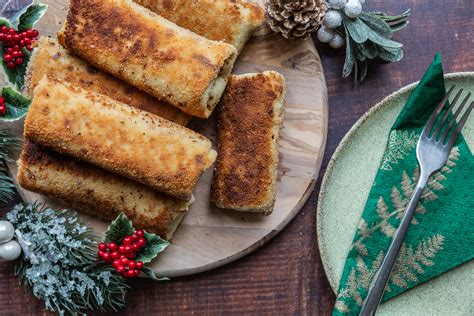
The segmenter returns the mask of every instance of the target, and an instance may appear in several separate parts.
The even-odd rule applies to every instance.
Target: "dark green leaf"
[[[162,239],[156,235],[151,233],[145,232],[146,244],[143,248],[139,251],[135,260],[137,261],[141,261],[145,263],[151,262],[160,252],[162,252],[170,243]]]
[[[384,21],[375,15],[373,15],[369,13],[365,13],[363,12],[359,17],[366,25],[376,32],[385,37],[390,38],[393,36],[393,32],[389,25]]]
[[[31,102],[28,98],[24,97],[21,93],[15,90],[10,87],[4,87],[2,90],[2,97],[4,98],[7,110],[5,115],[0,118],[0,120],[5,121],[14,121],[20,119],[25,116],[28,111]]]
[[[0,160],[2,160],[0,163],[0,201],[5,203],[9,200],[11,200],[14,194],[14,185],[10,176],[8,175],[5,160],[10,162],[14,161],[13,155],[17,150],[20,146],[20,140],[18,137],[14,136],[11,130],[7,128],[2,128],[0,131]]]
[[[13,196],[15,191],[14,190],[15,187],[10,177],[5,175],[0,175],[0,202],[2,203],[6,203],[10,200],[11,200]]]
[[[17,30],[22,31],[31,28],[38,22],[45,13],[48,7],[48,5],[43,4],[35,0],[29,5],[25,7],[14,15],[11,20]]]
[[[18,90],[22,90],[24,86],[24,81],[27,67],[30,57],[30,53],[24,48],[22,48],[23,54],[24,54],[23,59],[23,63],[20,65],[12,69],[8,68],[6,63],[2,60],[1,62],[3,70],[4,78],[6,78],[11,85],[15,86]],[[0,51],[3,51],[3,45],[0,41]]]
[[[353,78],[354,86],[357,86],[358,74],[358,61],[356,60],[354,64],[354,73]]]
[[[391,48],[400,48],[404,46],[400,43],[389,39],[382,36],[375,32],[369,32],[369,39],[376,44],[377,44],[380,46]]]
[[[134,231],[132,223],[127,217],[124,213],[121,213],[109,226],[105,234],[105,242],[121,242],[125,236],[133,234]]]
[[[362,54],[367,58],[369,59],[373,59],[377,56],[378,52],[377,45],[372,42],[368,41],[362,44],[356,44],[356,47],[360,52]],[[364,59],[359,59],[359,58],[357,59],[362,60]]]
[[[385,61],[391,62],[395,62],[400,61],[403,57],[403,50],[400,48],[389,48],[379,47],[378,50],[378,57]]]
[[[390,25],[391,28],[393,32],[397,32],[401,30],[406,27],[409,23],[409,21],[404,21],[404,22],[393,25]]]
[[[363,82],[365,79],[367,74],[368,64],[367,60],[360,62],[360,82]]]
[[[348,31],[346,27],[345,26],[346,42],[346,51],[345,62],[343,68],[343,72],[342,74],[343,78],[346,78],[351,74],[355,59],[352,44],[353,44]]]
[[[393,16],[387,15],[386,13],[382,12],[367,12],[370,14],[375,15],[387,22],[392,22],[403,19],[407,19],[410,15],[411,13],[411,9],[407,9],[406,11],[399,15]]]
[[[20,146],[21,141],[19,137],[14,136],[13,132],[8,128],[0,128],[0,159],[10,162],[14,161],[13,155],[17,150]],[[5,165],[0,165],[0,172],[5,173],[6,171]]]
[[[21,15],[19,20],[18,29],[19,31],[23,31],[34,27],[34,26],[41,18],[46,12],[48,6],[44,4],[36,4],[38,5],[33,5],[29,6],[25,12]]]
[[[369,37],[369,32],[371,31],[367,25],[362,22],[359,18],[352,19],[346,18],[344,18],[344,23],[352,39],[355,43],[362,43],[366,41]]]
[[[366,56],[363,53],[359,48],[362,44],[357,44],[357,42],[354,46],[354,50],[355,56],[357,60],[362,61],[366,60]]]
[[[155,281],[165,281],[170,279],[166,277],[157,277],[154,273],[152,269],[147,267],[143,267],[142,270],[141,270],[144,275],[148,278]]]
[[[1,17],[0,18],[0,26],[6,26],[10,28],[12,27],[12,26],[9,20],[5,18]]]

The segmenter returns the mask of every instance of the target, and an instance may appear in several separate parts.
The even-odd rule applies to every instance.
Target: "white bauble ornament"
[[[362,6],[359,0],[350,0],[346,5],[344,8],[344,12],[347,16],[351,18],[355,18],[359,16],[362,12]]]
[[[328,11],[327,11],[324,17],[322,24],[328,28],[332,29],[336,28],[340,26],[342,22],[342,18],[340,12],[339,12],[335,10],[330,10]]]
[[[345,41],[343,37],[341,35],[337,34],[336,33],[334,37],[329,43],[329,45],[333,48],[337,49],[343,47],[345,45]]]
[[[14,240],[12,240],[8,242],[0,245],[0,261],[12,261],[17,259],[21,254],[21,248],[18,242]]]
[[[10,222],[2,220],[1,222],[0,220],[0,244],[10,241],[13,238],[14,234],[14,227]]]
[[[328,28],[324,26],[321,26],[317,33],[317,37],[319,41],[323,43],[327,43],[331,41],[334,37],[334,32]]]
[[[346,5],[347,1],[348,0],[328,0],[328,2],[331,8],[337,9],[341,9]]]

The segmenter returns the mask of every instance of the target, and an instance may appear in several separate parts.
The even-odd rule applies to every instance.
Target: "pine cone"
[[[326,5],[324,0],[265,0],[266,14],[266,20],[273,31],[280,33],[285,38],[293,41],[309,37],[312,32],[316,30],[322,21],[326,11]]]

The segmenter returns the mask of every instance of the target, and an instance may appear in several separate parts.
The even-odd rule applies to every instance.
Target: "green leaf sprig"
[[[24,254],[15,266],[15,273],[31,288],[35,297],[44,301],[47,309],[63,315],[68,314],[76,315],[94,311],[105,311],[111,309],[116,311],[125,306],[125,298],[129,287],[124,279],[110,268],[98,265],[96,252],[97,238],[91,229],[81,223],[75,214],[67,211],[56,211],[37,202],[32,204],[19,204],[13,210],[6,214],[6,219],[17,228],[17,238],[21,239]]]
[[[0,118],[0,120],[9,122],[18,120],[22,118],[27,114],[29,107],[31,103],[31,100],[23,96],[21,93],[10,87],[3,87],[1,93],[2,97],[5,102],[7,110],[6,114]]]
[[[133,225],[132,221],[130,221],[124,213],[121,213],[109,226],[105,234],[105,242],[107,243],[114,242],[121,243],[125,237],[131,235],[136,231]],[[135,261],[141,261],[145,264],[150,262],[161,252],[166,249],[166,248],[170,243],[164,240],[155,234],[145,231],[144,235],[147,241],[145,245],[137,254]],[[147,278],[159,281],[168,279],[166,278],[160,278],[156,277],[152,269],[147,267],[143,267],[142,271]]]
[[[4,18],[0,18],[0,26],[5,26],[16,29],[20,32],[31,28],[40,20],[47,10],[48,6],[35,0],[29,5],[24,8],[9,20]],[[6,62],[2,59],[1,61],[4,77],[10,84],[20,91],[24,88],[27,65],[31,56],[31,53],[23,47],[22,49],[23,55],[23,63],[20,65],[12,69],[8,68]],[[0,41],[0,52],[3,52],[3,46]]]
[[[354,75],[354,82],[363,81],[367,74],[368,61],[378,58],[384,61],[391,62],[399,61],[404,57],[402,46],[404,45],[391,39],[395,33],[408,25],[408,19],[410,15],[410,9],[401,14],[396,16],[389,16],[382,12],[362,12],[357,18],[350,18],[342,14],[342,24],[338,31],[346,39],[346,56],[342,74],[345,79],[353,73]]]

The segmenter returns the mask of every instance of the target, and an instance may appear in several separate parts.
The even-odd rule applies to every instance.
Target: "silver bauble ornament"
[[[3,261],[11,261],[15,260],[20,256],[22,251],[20,246],[18,242],[14,240],[11,240],[8,242],[0,245],[0,260]]]
[[[334,32],[328,28],[324,26],[321,26],[317,33],[317,37],[319,41],[323,43],[327,43],[332,40],[334,36]]]
[[[339,34],[335,34],[334,38],[329,42],[329,44],[332,48],[336,49],[340,48],[344,46],[345,42],[344,38],[340,35]]]
[[[349,0],[344,8],[344,13],[350,18],[355,18],[359,16],[362,12],[362,6],[359,0]]]
[[[342,22],[342,18],[340,12],[335,10],[330,10],[328,11],[327,11],[323,20],[323,25],[331,29],[334,29],[340,26]]]
[[[331,8],[337,9],[341,9],[346,5],[347,1],[348,0],[328,0],[328,2]]]
[[[10,241],[13,238],[14,234],[14,227],[11,223],[7,221],[1,220],[0,223],[0,244]]]

